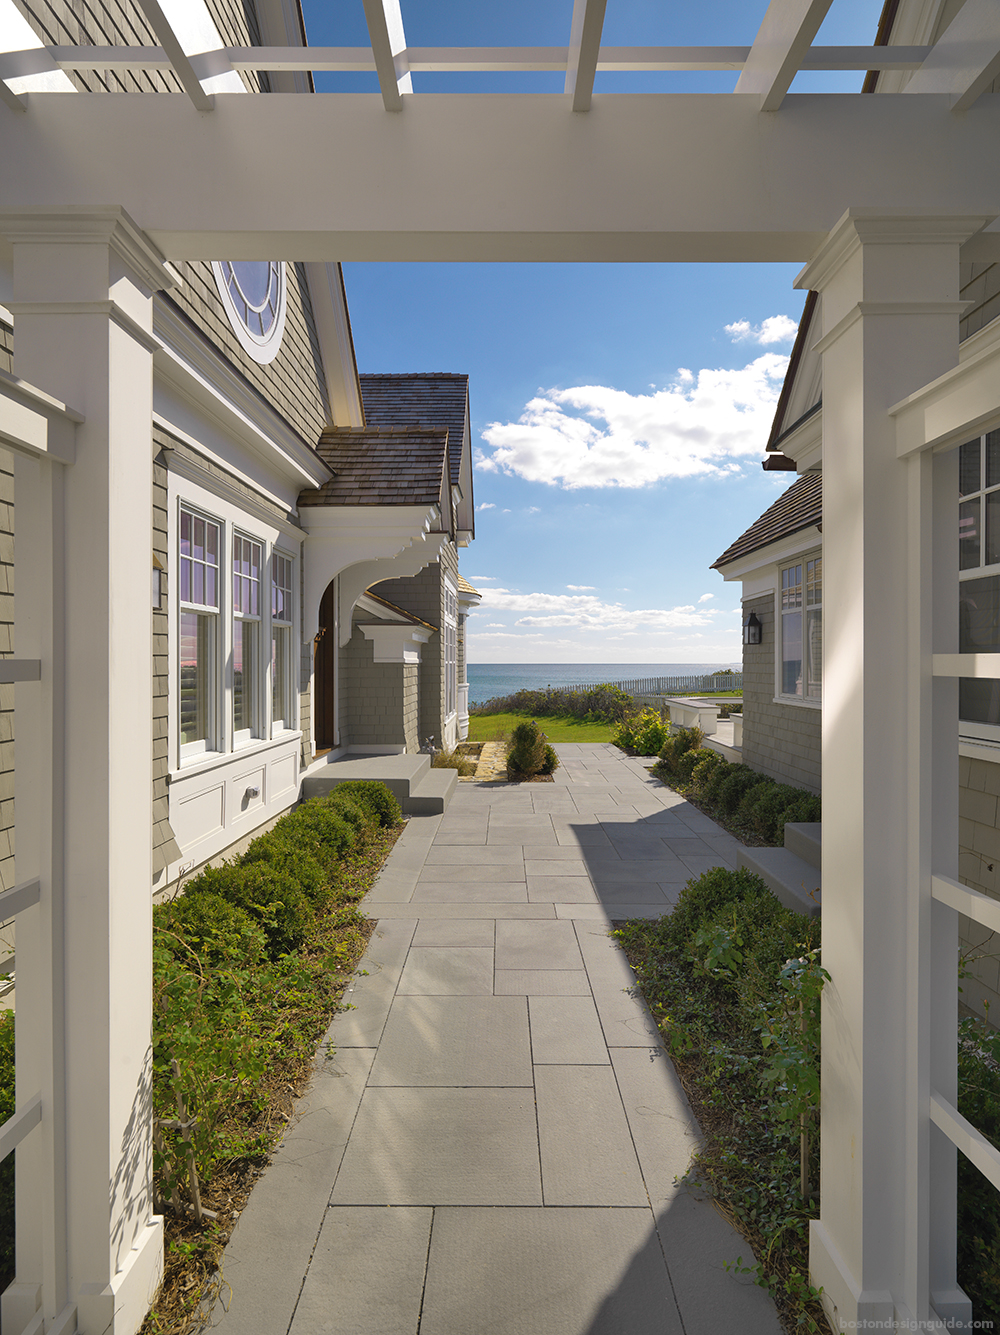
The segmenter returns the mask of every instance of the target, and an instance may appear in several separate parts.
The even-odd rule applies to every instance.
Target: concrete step
[[[340,757],[302,779],[301,796],[303,800],[328,793],[342,782],[357,780],[376,780],[385,783],[407,814],[410,796],[430,772],[430,757],[424,753],[393,755],[351,755]]]
[[[784,825],[784,846],[818,870],[821,866],[821,836],[822,826],[821,822],[795,823],[789,822]]]
[[[412,788],[407,798],[402,804],[404,815],[428,815],[439,814],[445,811],[457,786],[459,776],[457,770],[442,768],[438,769],[430,768],[417,785]]]
[[[819,870],[787,848],[757,848],[741,847],[737,853],[737,864],[758,874],[782,903],[791,910],[811,916],[819,916],[821,903]]]

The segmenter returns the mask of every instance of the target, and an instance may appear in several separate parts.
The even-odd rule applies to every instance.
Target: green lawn
[[[612,724],[587,722],[568,716],[538,716],[536,721],[551,742],[610,742],[613,729]],[[491,715],[469,715],[469,741],[487,741],[495,739],[498,734],[511,732],[516,725],[532,716],[510,713]]]

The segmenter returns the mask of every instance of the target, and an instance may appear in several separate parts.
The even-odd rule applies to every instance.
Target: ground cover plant
[[[638,985],[658,1024],[707,1141],[688,1176],[703,1185],[751,1244],[761,1263],[751,1267],[735,1255],[732,1268],[749,1272],[772,1293],[787,1331],[827,1332],[828,1328],[817,1295],[808,1282],[808,1220],[816,1215],[815,1200],[819,1074],[819,998],[824,976],[819,959],[819,921],[784,909],[760,878],[748,871],[717,868],[688,883],[671,915],[657,921],[637,920],[618,925],[615,934],[635,972]]]
[[[184,896],[154,909],[154,1006],[153,1035],[154,1189],[166,1222],[166,1269],[160,1294],[143,1328],[143,1335],[181,1335],[195,1327],[208,1295],[221,1286],[217,1274],[225,1241],[309,1077],[316,1046],[337,1008],[372,928],[357,907],[387,857],[401,822],[398,803],[382,783],[348,783],[282,817],[271,830],[254,841],[239,860],[205,871],[187,885]]]
[[[611,742],[614,725],[600,720],[590,720],[572,715],[553,716],[542,714],[546,736],[554,743],[567,742]],[[532,720],[534,715],[505,712],[494,715],[475,715],[470,713],[469,730],[469,741],[485,741],[504,740],[520,722]]]
[[[514,714],[531,718],[559,716],[568,716],[592,722],[615,723],[636,709],[634,698],[614,684],[604,683],[587,687],[573,688],[547,688],[543,690],[524,689],[502,697],[495,697],[487,701],[469,705],[470,718],[503,714]]]
[[[461,777],[468,777],[475,775],[477,767],[476,760],[454,749],[450,751],[442,750],[435,752],[431,763],[433,768],[446,768],[455,769]]]

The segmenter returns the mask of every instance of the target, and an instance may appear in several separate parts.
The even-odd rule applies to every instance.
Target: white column
[[[151,535],[152,291],[171,282],[161,257],[119,209],[0,218],[0,230],[14,247],[15,373],[81,410],[75,463],[64,471],[54,583],[65,591],[61,622],[56,628],[55,667],[57,729],[42,759],[53,777],[52,871],[40,910],[54,931],[43,977],[62,971],[52,982],[62,1087],[50,1077],[43,1115],[58,1133],[41,1211],[18,1190],[18,1208],[33,1255],[18,1255],[18,1301],[39,1284],[46,1324],[67,1304],[76,1304],[81,1335],[134,1335],[162,1272],[162,1223],[152,1213],[150,1124],[151,1026]],[[36,1024],[40,1042],[47,1042],[45,1005],[36,1013],[29,990],[18,987],[18,1059]],[[30,603],[46,574],[18,559],[18,609]],[[19,837],[48,835],[19,821]],[[40,932],[30,935],[40,956],[45,950]],[[22,734],[18,751],[23,757],[33,741]]]
[[[888,407],[958,362],[958,247],[981,223],[967,218],[879,217],[864,209],[847,213],[800,276],[800,285],[822,291],[824,436],[824,712],[823,963],[832,976],[823,997],[821,1218],[811,1229],[810,1267],[833,1322],[930,1317],[930,1288],[954,1288],[954,1243],[938,1236],[932,1265],[929,1214],[931,1139],[927,1122],[931,1009],[930,935],[933,918],[929,887],[932,855],[953,856],[957,823],[957,742],[954,707],[935,738],[931,725],[931,586],[936,578],[945,591],[941,617],[957,617],[957,561],[944,573],[930,560],[932,535],[953,495],[941,501],[934,524],[931,458],[899,461]],[[954,1192],[954,1154],[935,1144],[935,1189]]]

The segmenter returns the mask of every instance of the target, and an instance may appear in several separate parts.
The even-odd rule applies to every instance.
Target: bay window
[[[179,526],[179,588],[180,604],[179,627],[180,739],[181,756],[187,756],[216,749],[218,744],[215,711],[217,696],[218,619],[219,615],[221,528],[219,523],[186,507],[181,507]]]
[[[244,743],[259,733],[260,658],[261,582],[262,543],[236,533],[233,538],[233,633],[232,718],[234,747]]]
[[[291,658],[293,623],[292,577],[293,564],[290,558],[274,552],[271,559],[271,675],[272,697],[272,731],[277,732],[292,728],[294,724],[292,697],[292,662]]]

